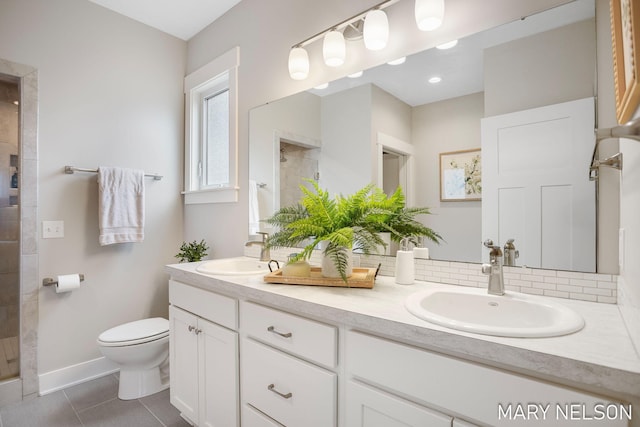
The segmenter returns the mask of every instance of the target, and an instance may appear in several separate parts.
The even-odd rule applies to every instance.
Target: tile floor
[[[180,416],[178,411],[169,403],[169,390],[136,400],[122,401],[117,398],[118,380],[117,374],[113,374],[43,396],[0,408],[0,427],[166,427],[190,427]]]

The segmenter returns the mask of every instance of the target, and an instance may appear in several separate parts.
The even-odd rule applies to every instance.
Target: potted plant
[[[313,180],[309,180],[314,190],[301,186],[303,197],[297,205],[282,208],[265,221],[279,228],[277,232],[272,234],[267,241],[267,247],[295,247],[305,244],[294,260],[309,259],[314,249],[324,242],[323,276],[340,277],[346,282],[351,270],[350,260],[352,250],[356,249],[366,255],[376,253],[378,247],[386,245],[377,233],[381,230],[392,232],[394,239],[424,235],[438,242],[439,235],[416,221],[415,215],[429,212],[422,209],[404,207],[404,197],[400,189],[389,198],[371,184],[347,197],[340,195],[333,198]]]
[[[183,242],[180,248],[180,252],[174,256],[179,259],[179,262],[190,262],[201,261],[203,257],[207,256],[207,251],[209,248],[203,239],[199,244],[195,240],[190,243]]]

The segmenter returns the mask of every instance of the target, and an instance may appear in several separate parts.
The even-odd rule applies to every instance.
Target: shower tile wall
[[[19,256],[20,252],[19,233],[20,216],[19,218],[17,179],[18,169],[18,106],[13,102],[18,100],[18,90],[17,85],[0,81],[0,380],[17,376],[19,367],[18,339],[19,325],[20,284],[19,275]]]
[[[302,196],[299,186],[304,183],[303,179],[313,179],[318,171],[318,167],[319,149],[312,149],[280,141],[280,148],[284,150],[281,157],[280,168],[280,207],[295,205],[299,201]]]

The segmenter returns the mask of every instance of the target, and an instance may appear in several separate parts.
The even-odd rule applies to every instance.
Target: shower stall
[[[20,376],[20,344],[19,340],[20,322],[20,252],[19,167],[19,99],[19,88],[17,83],[0,75],[0,382]]]

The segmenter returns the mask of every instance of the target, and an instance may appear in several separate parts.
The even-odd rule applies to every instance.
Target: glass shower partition
[[[20,257],[19,170],[19,92],[17,83],[4,81],[0,75],[0,381],[19,376],[19,371],[20,281],[19,275]]]

